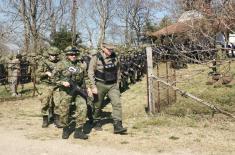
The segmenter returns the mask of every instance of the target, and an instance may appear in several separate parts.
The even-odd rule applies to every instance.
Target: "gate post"
[[[151,114],[155,113],[155,105],[153,95],[153,80],[152,76],[153,72],[153,68],[152,53],[152,48],[150,47],[146,47],[147,63],[147,90],[148,102],[147,109],[148,107],[148,112]]]

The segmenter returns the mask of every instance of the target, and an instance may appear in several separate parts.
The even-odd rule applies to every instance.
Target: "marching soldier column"
[[[50,47],[43,52],[43,57],[33,53],[28,54],[24,53],[18,54],[16,58],[11,55],[8,62],[8,81],[11,87],[12,92],[12,96],[17,96],[21,95],[17,91],[18,82],[20,78],[21,84],[27,83],[33,80],[37,83],[36,91],[39,95],[39,99],[41,103],[42,124],[42,128],[46,128],[53,122],[57,128],[63,128],[62,138],[65,139],[69,138],[70,134],[74,131],[74,138],[83,139],[88,139],[88,135],[84,134],[83,127],[87,120],[87,117],[89,119],[88,123],[92,123],[92,127],[96,130],[102,130],[101,112],[102,104],[106,96],[111,100],[113,124],[115,134],[122,134],[127,132],[127,128],[123,128],[122,117],[122,107],[120,97],[120,90],[125,91],[128,87],[129,83],[133,84],[140,79],[143,74],[144,60],[144,52],[129,53],[126,55],[122,54],[118,57],[114,51],[114,46],[106,44],[102,44],[100,51],[93,49],[89,50],[89,54],[81,56],[81,52],[78,48],[70,46],[65,49],[63,53],[57,47]],[[1,71],[0,77],[3,77],[2,69]],[[32,74],[36,74],[37,75],[32,77]],[[31,79],[35,77],[37,79]]]

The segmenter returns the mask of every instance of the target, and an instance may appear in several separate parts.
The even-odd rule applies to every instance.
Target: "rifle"
[[[70,86],[70,89],[73,90],[69,93],[73,94],[80,95],[85,98],[86,98],[87,100],[88,96],[86,89],[84,89],[78,86],[76,82],[75,81],[71,79],[71,75],[70,77],[65,77],[66,80],[65,81],[69,82]],[[69,67],[68,70],[71,74],[72,75],[77,72],[79,71],[77,69],[73,67]],[[63,87],[65,86],[60,83],[56,82],[50,82],[50,84],[56,85],[58,87]]]
[[[71,90],[72,88],[71,94],[76,94],[80,95],[85,98],[89,97],[88,96],[87,91],[84,89],[78,86],[73,80],[69,79],[68,81],[70,85]]]

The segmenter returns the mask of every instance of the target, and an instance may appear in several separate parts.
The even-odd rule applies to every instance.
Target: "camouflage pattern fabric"
[[[8,63],[8,81],[10,85],[12,96],[16,96],[18,92],[17,91],[17,87],[19,82],[20,70],[20,63],[19,59],[12,59],[14,60],[10,60]]]
[[[87,111],[87,107],[86,100],[83,96],[80,96],[78,92],[74,91],[72,87],[65,87],[62,85],[55,91],[54,96],[54,100],[60,104],[60,113],[61,119],[63,124],[68,125],[72,120],[76,122],[76,127],[80,126],[86,122]],[[64,60],[66,61],[61,61],[58,65],[57,79],[59,79],[56,83],[61,83],[67,81],[68,83],[68,81],[72,82],[74,86],[77,86],[81,88],[86,88],[85,81],[87,81],[86,70],[86,64],[79,61],[73,62],[72,62],[68,60]]]
[[[49,112],[49,108],[54,107],[54,112],[55,114],[59,114],[60,113],[59,108],[60,105],[58,103],[53,101],[53,92],[56,87],[55,82],[55,77],[56,67],[57,61],[53,62],[49,60],[44,60],[43,62],[42,60],[36,72],[38,80],[40,84],[38,87],[40,95],[39,98],[41,102],[41,114],[44,116],[48,116]],[[52,75],[50,78],[46,73],[46,72],[50,72]]]

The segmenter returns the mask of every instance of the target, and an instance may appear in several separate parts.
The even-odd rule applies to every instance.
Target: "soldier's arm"
[[[89,79],[88,74],[87,63],[84,61],[81,66],[83,70],[83,74],[84,78],[83,80],[84,80],[87,91],[87,95],[90,97],[94,97],[93,96],[91,89],[91,85],[92,85]]]
[[[118,67],[117,70],[118,68],[117,73],[117,83],[118,85],[121,81],[121,71],[120,62],[118,58],[117,67]]]
[[[87,65],[84,61],[82,64],[82,67],[84,75],[84,79],[86,86],[90,86],[91,85],[90,81],[88,77],[88,73],[86,67],[87,69]]]
[[[54,83],[55,82],[59,84],[63,84],[63,82],[67,81],[67,77],[66,76],[67,72],[66,71],[65,66],[62,62],[58,62],[60,63],[56,64],[56,66],[53,71],[54,73],[53,72],[54,76],[53,74]]]
[[[45,76],[46,76],[45,72],[45,68],[43,63],[40,63],[38,67],[35,72],[36,76],[40,78],[44,77]]]
[[[93,57],[92,55],[92,57],[89,64],[88,72],[88,76],[89,80],[88,83],[88,87],[94,88],[95,86],[96,88],[95,81],[95,72],[96,68],[97,58],[95,54]]]

